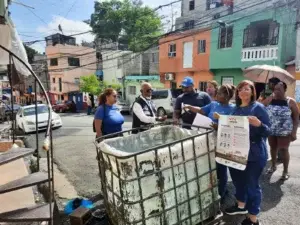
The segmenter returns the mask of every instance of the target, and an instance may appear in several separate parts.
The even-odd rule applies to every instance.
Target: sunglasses
[[[153,89],[148,89],[144,91],[148,93],[153,92]]]

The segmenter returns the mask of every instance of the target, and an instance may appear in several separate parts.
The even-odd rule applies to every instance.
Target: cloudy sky
[[[83,20],[90,19],[90,16],[94,9],[94,0],[19,0],[15,2],[19,2],[34,8],[33,9],[14,3],[12,3],[9,9],[10,10],[12,19],[15,24],[20,36],[23,41],[43,40],[45,36],[58,32],[58,26],[60,23],[65,34],[73,34],[87,31],[91,29],[88,25],[82,22]],[[163,22],[166,29],[169,29],[171,25],[171,20],[172,10],[174,18],[180,16],[180,3],[173,4],[173,8],[169,7],[165,7],[157,12],[161,15],[167,16],[166,17]],[[143,0],[144,4],[154,8],[173,1],[175,0]],[[76,36],[77,42],[80,44],[82,40],[89,41],[93,40],[93,34],[83,34],[85,35]],[[45,42],[40,42],[31,46],[41,53],[44,52],[45,46]]]

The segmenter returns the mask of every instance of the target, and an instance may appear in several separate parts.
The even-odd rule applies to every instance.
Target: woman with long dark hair
[[[236,107],[232,115],[241,116],[247,116],[250,124],[250,138],[249,136],[250,146],[247,165],[245,171],[229,168],[233,183],[236,189],[236,194],[237,204],[225,211],[229,215],[248,214],[247,218],[242,223],[242,225],[260,225],[257,216],[260,211],[260,206],[262,198],[262,191],[259,183],[259,179],[267,162],[268,156],[266,143],[266,139],[270,133],[270,121],[268,113],[265,107],[260,103],[256,102],[256,91],[253,82],[246,80],[240,83],[237,87],[235,97],[236,95]]]
[[[113,89],[111,88],[107,88],[99,97],[99,105],[95,114],[94,121],[95,128],[96,132],[96,135],[98,138],[104,135],[106,135],[122,131],[122,125],[124,122],[124,118],[119,111],[115,104],[117,101],[117,92]]]

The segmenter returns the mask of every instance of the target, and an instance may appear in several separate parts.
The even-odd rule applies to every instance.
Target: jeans
[[[260,177],[266,164],[266,161],[252,161],[247,163],[246,169],[243,171],[232,168],[230,168],[230,172],[232,179],[234,185],[236,190],[236,198],[238,201],[246,203],[246,208],[251,215],[258,215],[260,211],[260,206],[262,198],[262,191],[259,182]]]

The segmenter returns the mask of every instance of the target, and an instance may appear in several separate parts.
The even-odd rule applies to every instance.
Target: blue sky
[[[20,2],[26,5],[33,7],[34,9],[28,8],[15,3],[12,3],[9,8],[12,19],[22,40],[25,41],[30,41],[40,39],[44,39],[45,36],[58,32],[58,25],[60,23],[65,34],[73,34],[90,30],[90,27],[86,24],[82,22],[83,20],[90,19],[90,16],[94,9],[94,0],[16,0],[16,2]],[[143,0],[144,4],[154,8],[160,5],[175,1],[173,0]],[[84,34],[86,35],[77,36],[77,43],[81,43],[81,40],[92,41],[94,37],[90,34]],[[168,24],[168,18],[171,18],[171,7],[167,7],[158,12],[162,15],[167,15],[166,22]],[[44,52],[44,43],[40,42],[31,46],[40,52]],[[177,12],[177,17],[180,9],[180,4],[173,5],[173,12]]]

